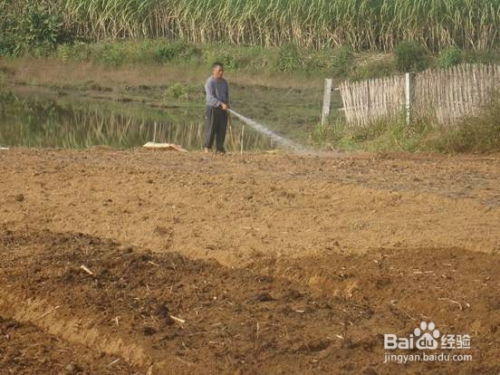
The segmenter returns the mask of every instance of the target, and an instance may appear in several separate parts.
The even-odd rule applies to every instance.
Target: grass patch
[[[337,119],[326,125],[317,125],[311,135],[311,141],[315,144],[327,148],[334,148],[349,151],[355,150],[372,151],[436,152],[445,153],[460,153],[471,152],[480,153],[500,151],[500,99],[497,95],[491,105],[484,108],[476,115],[467,117],[452,125],[440,125],[428,119],[423,119],[408,125],[401,119],[374,122],[369,126],[349,126],[343,120]]]
[[[500,98],[498,95],[491,105],[485,108],[476,115],[465,118],[461,121],[450,131],[446,127],[441,127],[427,140],[428,146],[437,151],[449,153],[470,152],[496,152],[500,151]]]

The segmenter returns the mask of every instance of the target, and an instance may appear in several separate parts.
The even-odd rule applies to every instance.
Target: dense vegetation
[[[281,46],[289,42],[299,46],[319,49],[324,47],[347,46],[355,50],[392,50],[401,40],[413,40],[430,50],[438,50],[446,47],[455,46],[466,49],[486,49],[495,47],[499,43],[500,1],[496,0],[252,0],[74,0],[0,0],[2,37],[4,46],[17,34],[34,33],[34,38],[20,40],[25,44],[43,41],[50,43],[69,37],[92,40],[127,38],[156,38],[163,37],[196,43],[219,42],[242,45]]]
[[[114,67],[129,65],[137,65],[145,68],[151,64],[170,66],[190,72],[204,71],[215,61],[222,61],[227,71],[254,74],[264,73],[273,77],[275,72],[289,72],[294,74],[286,76],[288,80],[294,81],[294,77],[300,80],[304,77],[313,78],[323,78],[327,76],[340,80],[358,80],[388,76],[409,71],[419,71],[429,68],[448,68],[461,63],[482,63],[487,64],[500,62],[500,49],[483,51],[463,50],[456,47],[446,48],[436,54],[431,54],[415,42],[401,42],[392,53],[376,53],[356,52],[348,47],[340,47],[317,50],[299,48],[292,44],[286,44],[280,47],[238,46],[223,44],[194,44],[181,41],[168,41],[160,39],[100,41],[91,43],[81,42],[63,43],[52,46],[43,45],[32,47],[22,55],[76,62],[90,62],[100,65]],[[278,75],[275,79],[280,80],[284,78]]]

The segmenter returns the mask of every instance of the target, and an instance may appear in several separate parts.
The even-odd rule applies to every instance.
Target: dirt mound
[[[285,277],[310,287],[313,295],[347,302],[355,306],[361,306],[370,313],[369,318],[350,324],[348,334],[354,342],[361,341],[368,336],[394,332],[403,335],[407,334],[422,321],[435,321],[443,332],[470,334],[473,338],[471,354],[485,363],[497,364],[497,349],[500,345],[498,333],[500,326],[500,277],[498,271],[500,267],[500,257],[451,248],[447,249],[405,249],[405,251],[382,249],[361,255],[344,255],[333,252],[327,256],[309,257],[299,259],[273,258],[255,261],[250,267],[272,277]],[[498,364],[490,369],[492,373],[500,368]],[[479,373],[487,373],[488,366],[484,366]]]
[[[0,374],[40,374],[81,375],[100,374],[104,375],[123,374],[137,374],[138,372],[118,357],[109,356],[92,350],[83,346],[71,344],[61,341],[58,337],[50,335],[31,324],[23,324],[10,319],[4,319],[0,317]]]
[[[2,291],[3,303],[1,313],[42,325],[68,340],[98,347],[102,351],[121,356],[134,365],[147,368],[151,365],[160,371],[207,373],[207,368],[216,373],[241,369],[248,372],[276,372],[305,371],[318,366],[310,362],[310,355],[324,350],[332,344],[333,338],[326,338],[322,332],[325,324],[338,325],[344,321],[347,313],[355,318],[364,312],[346,306],[332,305],[323,300],[314,299],[304,288],[287,280],[261,276],[246,270],[232,270],[211,262],[190,260],[175,253],[155,254],[120,247],[115,243],[79,234],[21,233],[8,232],[1,238],[2,266],[2,283],[8,286]],[[28,301],[13,307],[10,303],[15,299]]]
[[[463,330],[473,335],[474,362],[455,364],[413,363],[404,367],[408,373],[441,373],[452,368],[465,372],[491,374],[499,372],[494,350],[498,345],[499,306],[495,297],[499,295],[497,270],[499,259],[482,253],[478,257],[457,250],[410,251],[405,256],[381,251],[365,257],[341,256],[315,257],[293,260],[268,259],[255,262],[250,269],[236,269],[222,266],[213,261],[191,260],[175,253],[155,253],[78,233],[54,233],[47,231],[12,231],[4,229],[0,234],[0,284],[0,316],[26,324],[30,323],[75,345],[84,345],[94,352],[122,358],[127,364],[153,374],[227,374],[354,373],[401,373],[400,365],[383,363],[382,333],[387,332],[408,333],[424,318],[432,318],[443,328]],[[435,306],[428,305],[435,297],[454,299],[460,304],[436,298]],[[128,367],[114,373],[128,373]]]

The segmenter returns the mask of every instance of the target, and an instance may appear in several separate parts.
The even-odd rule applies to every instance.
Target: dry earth
[[[498,374],[500,307],[500,156],[452,156],[379,154],[303,156],[258,154],[215,156],[196,153],[184,154],[96,148],[83,151],[11,149],[0,154],[0,374],[51,374],[188,374],[401,374]],[[473,354],[472,362],[384,363],[383,333],[394,333],[407,337],[421,321],[434,321],[442,333],[467,333],[472,336],[471,349],[451,351],[456,354]]]

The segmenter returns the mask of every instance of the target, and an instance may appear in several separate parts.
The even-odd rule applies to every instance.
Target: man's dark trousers
[[[205,113],[205,127],[204,148],[211,148],[215,138],[217,151],[224,152],[224,142],[226,133],[228,118],[227,112],[218,107],[206,106]]]

